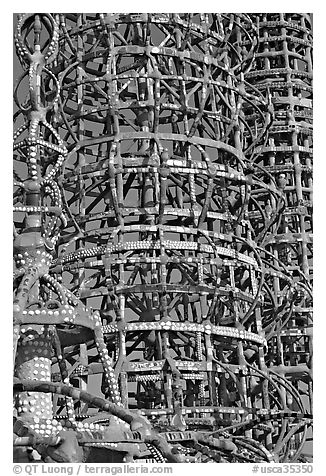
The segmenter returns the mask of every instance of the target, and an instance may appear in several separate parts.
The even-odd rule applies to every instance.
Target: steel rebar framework
[[[309,14],[38,14],[19,15],[15,35],[16,50],[23,72],[15,85],[14,184],[14,292],[14,458],[18,461],[33,457],[48,461],[212,462],[307,461],[307,443],[311,438],[312,410],[312,293],[312,34]]]

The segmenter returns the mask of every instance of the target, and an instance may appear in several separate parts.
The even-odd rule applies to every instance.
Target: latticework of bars
[[[153,461],[198,462],[309,461],[306,449],[311,438],[312,406],[311,362],[312,276],[312,45],[310,15],[303,14],[20,14],[15,33],[16,50],[23,71],[15,86],[14,184],[15,238],[14,357],[15,399],[15,459],[23,461],[29,446],[45,461]]]

